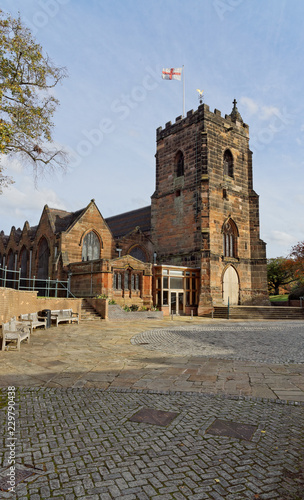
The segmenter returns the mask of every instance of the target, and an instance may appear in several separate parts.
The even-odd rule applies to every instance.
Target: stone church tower
[[[197,111],[190,110],[185,118],[178,117],[175,123],[168,122],[165,127],[157,129],[156,174],[156,188],[152,197],[151,218],[151,236],[157,256],[157,263],[196,269],[200,276],[197,300],[198,312],[199,316],[213,306],[226,304],[255,305],[268,304],[266,261],[266,245],[259,237],[259,203],[258,196],[253,189],[252,174],[252,154],[249,148],[249,127],[243,121],[234,101],[231,114],[222,117],[220,111],[211,112],[206,104],[201,104]]]

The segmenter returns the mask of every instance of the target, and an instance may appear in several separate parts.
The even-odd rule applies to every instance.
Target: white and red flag
[[[182,68],[164,68],[162,71],[162,79],[173,80],[181,80],[182,70]]]

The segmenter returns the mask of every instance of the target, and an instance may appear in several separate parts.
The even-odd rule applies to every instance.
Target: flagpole
[[[185,84],[184,69],[184,65],[182,66],[183,70],[183,119],[185,116]]]

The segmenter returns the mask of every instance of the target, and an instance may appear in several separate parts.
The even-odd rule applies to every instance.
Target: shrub
[[[138,305],[134,304],[133,303],[130,307],[130,310],[133,311],[138,311],[139,307]]]
[[[131,308],[129,306],[125,305],[124,304],[123,309],[124,311],[129,312],[131,311]]]
[[[108,303],[110,304],[108,305],[115,305],[116,303],[117,302],[113,299],[110,299]]]
[[[101,299],[108,299],[108,296],[105,294],[100,294],[98,295],[94,298]]]
[[[296,300],[300,298],[300,297],[304,297],[304,287],[302,286],[297,288],[290,293],[289,298],[291,300]]]

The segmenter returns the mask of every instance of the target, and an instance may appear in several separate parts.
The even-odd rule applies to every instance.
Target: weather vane
[[[204,95],[203,97],[204,90],[196,89],[196,90],[199,94],[199,96],[198,96],[200,104],[204,103],[203,102]]]

